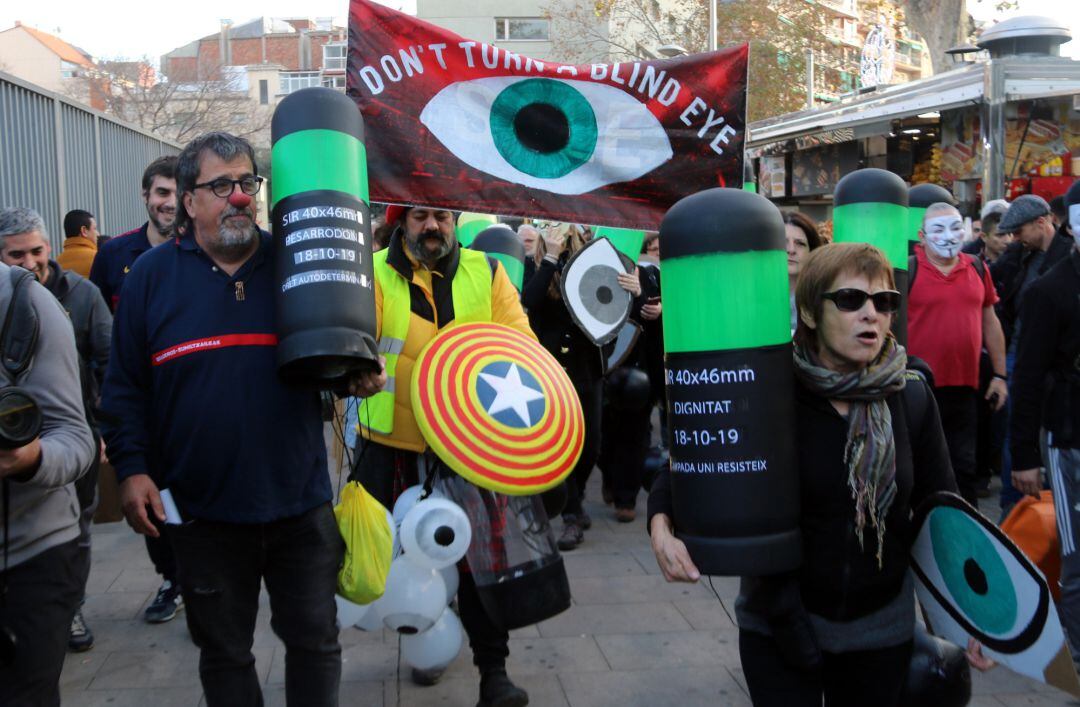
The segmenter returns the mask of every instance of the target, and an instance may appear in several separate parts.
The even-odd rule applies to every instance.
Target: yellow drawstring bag
[[[357,604],[368,604],[383,595],[392,558],[394,532],[390,513],[356,481],[349,481],[342,490],[340,503],[333,508],[338,526],[346,545],[344,561],[338,576],[337,594]]]

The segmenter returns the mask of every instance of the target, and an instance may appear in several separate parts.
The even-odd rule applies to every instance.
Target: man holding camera
[[[0,512],[0,704],[10,707],[59,705],[59,679],[67,646],[69,627],[80,600],[89,567],[89,552],[79,544],[79,505],[73,483],[88,468],[97,452],[84,412],[73,328],[58,301],[27,272],[0,263],[0,362],[0,478],[2,485]],[[26,231],[34,213],[26,208],[0,209],[0,238]],[[34,407],[41,418],[35,421]]]

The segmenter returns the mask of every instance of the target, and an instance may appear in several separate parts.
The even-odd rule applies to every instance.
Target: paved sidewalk
[[[611,510],[597,503],[586,505],[595,522],[583,546],[565,556],[575,604],[563,615],[512,634],[509,674],[531,693],[531,705],[586,707],[750,705],[739,665],[736,630],[730,618],[738,581],[728,578],[713,580],[719,601],[707,585],[671,585],[660,576],[644,529],[644,499],[639,499],[639,520],[626,526],[615,522]],[[140,616],[159,585],[141,540],[122,523],[95,527],[93,561],[84,613],[97,641],[90,653],[68,655],[62,679],[64,705],[121,707],[194,707],[202,702],[197,670],[198,654],[189,637],[182,615],[167,625],[150,626]],[[342,705],[372,706],[475,705],[479,683],[466,647],[438,686],[422,689],[409,683],[409,667],[399,664],[397,636],[386,632],[368,634],[351,627],[342,631],[343,661]],[[975,707],[1030,705],[1077,705],[1068,695],[1000,668],[975,678]],[[265,592],[255,638],[254,652],[268,705],[284,705],[284,648],[270,630]],[[598,479],[590,487],[591,498],[599,498]]]

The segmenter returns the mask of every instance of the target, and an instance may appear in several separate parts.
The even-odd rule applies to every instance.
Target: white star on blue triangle
[[[478,385],[477,391],[481,402],[488,414],[503,423],[515,427],[531,427],[543,414],[545,397],[534,377],[526,370],[520,369],[516,363],[500,361],[489,364],[478,375]],[[485,386],[479,385],[482,380]]]

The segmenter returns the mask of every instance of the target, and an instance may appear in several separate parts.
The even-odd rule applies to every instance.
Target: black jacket
[[[956,491],[956,486],[937,408],[928,385],[920,378],[909,378],[906,389],[886,399],[892,416],[896,454],[897,494],[887,515],[882,570],[877,567],[875,530],[868,525],[864,531],[864,545],[861,549],[854,531],[855,513],[844,456],[848,424],[827,401],[798,383],[796,445],[799,466],[803,563],[798,575],[803,604],[810,612],[832,620],[852,620],[869,614],[893,600],[901,589],[908,567],[913,531],[910,520],[913,509],[929,495],[939,490]],[[670,473],[662,473],[654,483],[648,501],[649,517],[660,511],[671,516]],[[916,429],[908,430],[908,418]]]
[[[1074,246],[1069,254],[1032,285],[1025,295],[1022,310],[1023,324],[1017,346],[1017,354],[1010,391],[1012,398],[1010,441],[1014,469],[1025,470],[1042,466],[1039,444],[1039,428],[1044,427],[1052,434],[1052,446],[1080,449],[1080,255]]]
[[[1011,340],[1020,311],[1021,300],[1020,295],[1029,263],[1033,254],[1018,241],[1009,245],[1001,255],[990,266],[991,275],[1000,299],[996,309],[1007,340]],[[1040,277],[1058,262],[1066,258],[1073,245],[1073,239],[1062,226],[1054,236],[1038,271]]]
[[[65,270],[55,261],[49,260],[50,274],[45,286],[61,304],[69,316],[74,330],[77,351],[79,355],[80,373],[85,403],[91,408],[96,405],[110,355],[112,324],[112,316],[104,298],[97,286],[89,280],[72,271]]]

